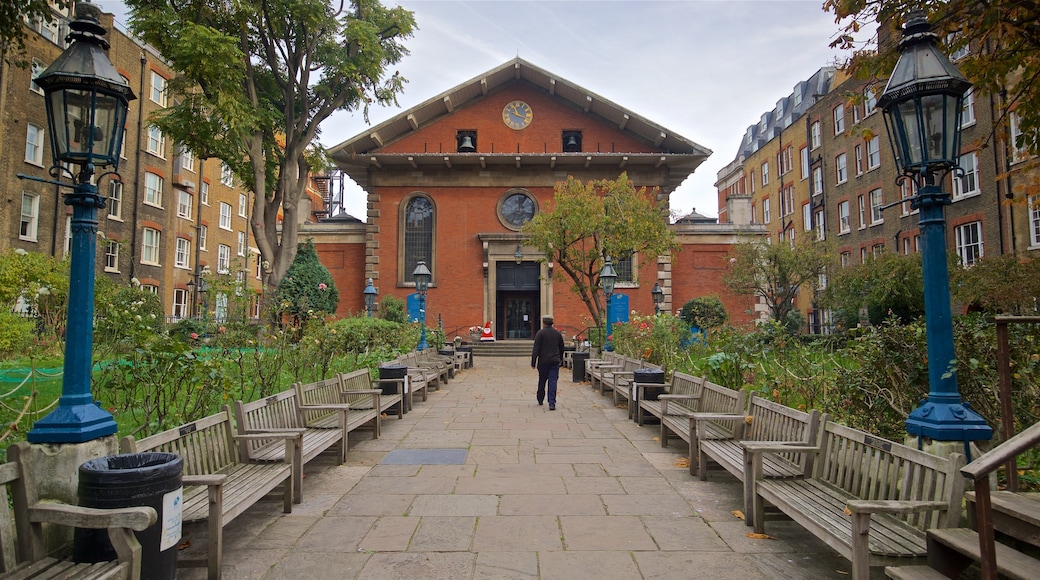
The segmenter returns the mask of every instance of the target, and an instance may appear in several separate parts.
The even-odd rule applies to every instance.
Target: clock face
[[[514,227],[519,228],[525,223],[533,218],[535,213],[535,208],[533,200],[525,194],[520,193],[516,193],[508,196],[503,202],[501,210],[502,218],[509,224]]]
[[[533,118],[533,113],[529,104],[519,100],[514,100],[505,106],[502,113],[502,117],[505,124],[509,127],[515,130],[520,130],[529,126]]]

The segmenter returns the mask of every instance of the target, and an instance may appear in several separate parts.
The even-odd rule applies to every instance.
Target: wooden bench
[[[397,384],[397,394],[384,394],[377,381],[374,385],[370,370],[366,368],[347,373],[340,373],[339,378],[344,396],[343,402],[349,403],[352,409],[378,409],[380,416],[391,408],[396,406],[398,418],[403,418],[404,410],[404,404],[403,381]],[[372,391],[378,391],[379,394],[372,394]]]
[[[232,426],[232,412],[227,405],[221,412],[139,440],[125,436],[120,443],[121,452],[159,451],[179,454],[183,459],[183,494],[182,521],[187,523],[204,521],[208,523],[207,559],[197,560],[178,560],[178,567],[207,567],[209,579],[221,578],[223,540],[222,527],[278,487],[283,487],[283,511],[291,514],[293,499],[293,474],[301,463],[302,434],[297,432],[236,434]],[[270,440],[279,438],[285,442],[284,456],[291,460],[254,463],[240,455],[237,442],[244,439]]]
[[[33,578],[90,579],[119,579],[136,580],[140,579],[142,547],[132,531],[142,531],[157,522],[157,512],[151,507],[135,507],[107,509],[83,507],[43,500],[38,494],[39,485],[33,480],[33,470],[23,463],[27,458],[28,442],[19,442],[7,448],[7,463],[0,464],[0,561],[3,571],[0,578],[26,580]],[[48,556],[45,545],[44,523],[69,527],[106,530],[119,559],[110,562],[90,563],[77,563]]]
[[[664,394],[660,394],[655,398],[647,398],[645,389],[662,387],[662,385],[635,383],[633,394],[634,403],[636,407],[636,421],[641,427],[644,423],[645,412],[659,419],[664,415],[669,414],[683,415],[697,410],[703,378],[677,371],[672,373],[671,380],[663,385]],[[668,445],[662,437],[662,446]]]
[[[666,447],[671,434],[678,436],[689,444],[689,470],[691,475],[696,475],[697,463],[696,446],[692,438],[696,435],[696,420],[693,413],[689,412],[684,405],[676,405],[686,399],[672,400],[668,396],[664,401],[669,401],[666,408],[662,405],[660,436],[662,447]],[[721,414],[730,415],[742,413],[746,407],[746,393],[721,386],[705,379],[701,383],[699,397],[696,404],[697,412],[709,414]],[[733,437],[736,427],[731,424],[708,421],[705,426],[713,438]]]
[[[413,396],[409,401],[409,408],[411,408],[411,401],[414,400],[414,393],[422,392],[422,401],[426,401],[428,396],[428,392],[430,388],[437,390],[439,386],[439,373],[435,370],[417,365],[413,356],[410,354],[401,356],[389,363],[391,365],[403,366],[407,368],[408,384],[408,391],[412,392]],[[379,379],[384,382],[387,379]]]
[[[417,367],[409,367],[400,357],[384,364],[387,366],[397,366],[406,368],[405,377],[396,379],[384,378],[378,378],[380,385],[387,383],[393,383],[398,385],[397,387],[398,392],[402,392],[406,412],[413,408],[413,402],[416,394],[421,392],[422,397],[422,401],[426,401],[428,397],[428,382],[437,379],[424,369]]]
[[[348,446],[348,432],[374,419],[367,413],[353,412],[345,402],[302,404],[297,383],[289,390],[252,402],[235,401],[236,426],[238,434],[269,433],[302,433],[301,463],[293,465],[294,504],[302,502],[302,466],[333,446],[337,446],[337,464],[345,463]],[[281,440],[248,438],[238,440],[240,456],[254,462],[285,462],[285,446]],[[338,378],[326,380],[340,385]],[[359,420],[358,415],[363,415],[364,419]],[[378,427],[373,430],[378,434]]]
[[[592,374],[602,366],[615,366],[621,364],[622,356],[612,351],[603,351],[599,358],[590,358],[586,360],[585,369],[585,380],[592,382]]]
[[[827,419],[815,410],[806,412],[790,408],[764,398],[755,393],[750,398],[746,414],[735,415],[694,413],[695,426],[691,452],[696,454],[699,480],[704,481],[708,480],[708,462],[709,458],[744,483],[744,510],[746,523],[751,524],[754,482],[745,475],[751,469],[745,463],[744,447],[752,442],[764,442],[785,443],[804,446],[817,444],[822,421]],[[786,454],[779,453],[765,455],[762,460],[763,477],[768,478],[808,477],[812,471],[812,455],[792,451]],[[718,433],[710,428],[713,423],[723,423],[730,420],[734,427],[733,431],[725,430],[728,436],[718,437]]]
[[[445,385],[450,379],[454,379],[455,373],[455,359],[453,355],[444,355],[432,348],[417,352],[417,360],[422,364],[428,364],[435,368],[442,368],[446,373]]]
[[[414,351],[399,358],[400,363],[412,369],[422,370],[426,378],[427,389],[431,387],[435,390],[438,390],[441,383],[448,384],[449,378],[449,371],[448,366],[441,362],[432,360],[418,352]]]
[[[617,363],[612,365],[599,365],[592,373],[592,386],[597,389],[602,396],[609,387],[612,391],[616,375],[630,377],[635,370],[643,366],[640,360],[625,356],[621,356],[617,359]]]
[[[345,394],[341,374],[334,377],[311,383],[294,383],[293,387],[302,403],[300,407],[304,424],[309,429],[334,430],[342,432],[345,443],[348,433],[366,425],[371,427],[374,439],[380,437],[381,419],[379,406],[381,399],[381,389],[370,389],[363,391],[355,390],[354,394],[372,399],[375,404],[354,406]],[[345,444],[342,449],[347,449]]]
[[[638,403],[639,392],[633,393],[635,382],[634,372],[645,369],[663,371],[662,366],[637,360],[637,367],[630,372],[627,371],[627,367],[620,372],[613,373],[611,389],[613,394],[614,406],[618,407],[622,398],[624,399],[628,408],[629,419],[635,419]],[[656,390],[651,390],[652,384],[647,384],[642,387],[643,391],[641,394],[645,397],[649,391],[657,395]]]
[[[827,420],[819,445],[786,445],[781,443],[753,442],[745,444],[749,469],[747,476],[754,484],[754,530],[765,534],[764,505],[770,503],[851,561],[853,580],[868,580],[870,566],[906,562],[907,558],[926,556],[926,531],[932,528],[956,527],[961,520],[964,479],[958,472],[965,464],[963,454],[952,453],[947,459],[883,439]],[[809,478],[765,479],[764,458],[767,454],[786,454],[801,452],[813,455],[814,470]]]

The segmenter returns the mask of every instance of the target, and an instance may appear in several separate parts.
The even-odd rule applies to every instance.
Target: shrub
[[[660,314],[653,316],[636,316],[629,322],[612,324],[612,344],[617,352],[662,366],[666,370],[673,369],[682,350],[681,343],[689,333],[689,327],[680,318],[666,314]]]
[[[405,308],[405,304],[403,300],[395,296],[388,295],[380,300],[380,317],[390,322],[401,323],[403,324],[408,322],[408,317]]]
[[[5,308],[0,308],[0,357],[4,358],[21,355],[28,351],[33,344],[34,334],[36,323],[34,319],[14,313]]]
[[[297,254],[285,277],[279,285],[276,296],[283,312],[294,317],[301,322],[311,318],[322,318],[329,314],[335,313],[338,305],[339,295],[329,271],[319,260],[311,238],[300,244]]]
[[[687,302],[681,309],[681,319],[692,328],[707,330],[721,326],[727,322],[728,316],[721,300],[716,296],[707,296],[693,299]]]

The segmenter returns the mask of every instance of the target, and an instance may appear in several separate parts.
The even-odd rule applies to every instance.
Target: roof
[[[642,164],[668,168],[670,184],[677,186],[705,160],[712,151],[590,91],[521,59],[516,58],[444,92],[330,149],[329,153],[336,164],[358,183],[364,187],[369,167],[394,167],[418,169],[421,165],[453,166],[480,165],[482,169],[491,166],[516,166],[537,165],[565,170],[569,167],[597,165],[630,166]],[[658,151],[653,153],[546,153],[542,152],[498,153],[378,153],[383,146],[420,129],[485,96],[497,88],[516,80],[522,80],[543,90],[549,95],[570,103],[601,122],[614,125],[621,131],[653,146]]]

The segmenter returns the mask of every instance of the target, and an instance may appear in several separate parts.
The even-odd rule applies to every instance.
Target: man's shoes
[[[537,403],[540,407],[541,405],[542,407],[543,403],[542,401],[538,401]]]
[[[550,411],[554,411],[556,409],[555,405],[550,405],[549,408]]]

